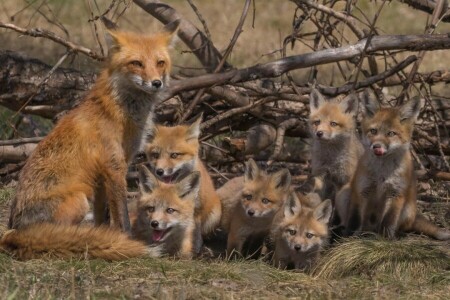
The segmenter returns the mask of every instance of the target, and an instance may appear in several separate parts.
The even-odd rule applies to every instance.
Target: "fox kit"
[[[168,183],[173,183],[178,181],[194,171],[200,172],[200,189],[199,194],[200,204],[197,215],[196,213],[197,221],[201,224],[202,234],[206,235],[214,230],[219,224],[221,216],[221,204],[208,171],[200,159],[198,154],[200,146],[199,141],[201,117],[190,125],[182,125],[171,127],[157,125],[149,138],[150,140],[146,146],[145,151],[151,168],[158,178],[162,181]]]
[[[356,231],[368,231],[380,233],[390,238],[394,237],[399,232],[416,231],[441,240],[450,239],[450,232],[439,228],[427,220],[421,215],[416,212],[416,182],[413,165],[409,148],[415,121],[420,111],[421,103],[418,98],[413,98],[400,107],[396,108],[381,108],[377,100],[372,98],[365,98],[364,104],[365,116],[362,122],[363,137],[366,150],[359,162],[351,183],[351,199],[346,223],[347,233],[352,233]]]
[[[140,166],[139,171],[140,191],[141,195],[137,205],[138,215],[132,229],[133,234],[137,239],[142,240],[149,244],[153,244],[162,245],[164,252],[170,255],[176,255],[185,258],[191,258],[196,251],[194,243],[200,232],[199,224],[196,224],[195,217],[196,211],[200,204],[198,195],[200,180],[200,172],[193,172],[177,183],[175,184],[167,184],[158,180],[145,166]]]
[[[307,196],[299,195],[300,199],[294,191],[289,196],[284,206],[276,215],[273,222],[271,232],[271,237],[275,245],[273,260],[274,265],[282,269],[286,269],[290,263],[294,265],[295,269],[301,269],[310,268],[318,258],[323,247],[327,245],[329,236],[328,224],[332,213],[332,201],[328,199],[322,202],[319,200],[314,202],[308,201]]]
[[[268,234],[273,217],[283,204],[289,191],[291,178],[289,171],[284,169],[273,174],[267,174],[263,171],[259,169],[254,160],[252,158],[247,162],[244,176],[235,178],[229,181],[217,191],[223,206],[223,216],[221,222],[221,227],[228,232],[227,249],[227,255],[232,255],[234,250],[241,253],[244,242],[251,236],[264,236]]]
[[[358,159],[363,152],[363,148],[356,134],[356,125],[354,119],[357,112],[358,102],[356,95],[350,95],[343,99],[339,102],[335,99],[326,99],[317,90],[313,89],[310,95],[310,115],[309,120],[310,128],[313,140],[311,161],[312,173],[315,182],[314,191],[320,194],[322,199],[328,198],[333,199],[337,192],[349,181],[356,167]]]
[[[61,119],[49,135],[41,142],[29,158],[20,175],[16,196],[12,204],[9,223],[9,228],[21,228],[43,222],[63,224],[78,224],[90,209],[88,200],[94,200],[94,215],[96,224],[106,223],[105,211],[109,210],[111,225],[126,231],[130,231],[126,202],[126,174],[128,165],[141,144],[144,128],[151,126],[151,113],[166,86],[170,68],[168,46],[178,24],[170,24],[166,31],[152,36],[145,36],[129,33],[114,31],[110,33],[113,42],[105,69],[100,74],[94,86],[81,104]]]

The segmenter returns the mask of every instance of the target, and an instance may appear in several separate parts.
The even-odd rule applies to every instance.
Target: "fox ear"
[[[251,158],[246,162],[244,177],[244,181],[251,181],[256,179],[256,177],[258,177],[260,173],[260,170],[257,165],[255,161]]]
[[[363,92],[362,96],[362,100],[364,111],[366,116],[373,117],[379,109],[380,111],[380,105],[378,100],[376,96],[373,92],[367,89]]]
[[[171,22],[164,26],[163,31],[162,29],[163,34],[165,34],[167,38],[167,44],[169,47],[173,46],[174,42],[175,42],[175,38],[179,29],[181,21],[182,20],[178,19],[176,20]]]
[[[331,217],[332,211],[332,204],[330,199],[326,199],[315,208],[313,213],[314,217],[314,218],[323,223],[328,224]]]
[[[189,140],[194,139],[198,140],[198,139],[200,135],[200,127],[202,120],[202,116],[203,114],[201,112],[189,127],[186,133],[186,140]]]
[[[322,201],[322,200],[319,194],[314,192],[311,192],[304,196],[307,198],[308,202],[312,204],[311,206],[315,207],[315,206],[319,205]]]
[[[408,120],[412,120],[414,123],[417,118],[420,112],[420,110],[423,105],[422,101],[421,101],[420,97],[416,96],[418,97],[414,97],[407,102],[402,105],[399,109],[401,117],[401,121]]]
[[[195,197],[195,199],[198,199],[199,188],[200,184],[200,172],[196,171],[191,173],[179,182],[176,185],[177,192],[179,197],[182,199],[191,196]]]
[[[113,52],[119,50],[120,48],[121,43],[122,39],[120,35],[119,31],[118,31],[114,29],[107,29],[105,39],[107,47],[109,52]]]
[[[312,113],[318,110],[318,108],[322,105],[327,101],[324,97],[317,89],[313,88],[311,91],[310,96],[310,109],[311,113]]]
[[[160,125],[154,125],[156,126],[152,126],[146,133],[146,137],[145,142],[148,143],[152,143],[157,135],[158,131],[158,126]]]
[[[145,165],[140,165],[139,164],[138,169],[139,187],[141,192],[144,193],[151,193],[153,192],[155,188],[159,186],[159,182],[158,180],[150,171]]]
[[[273,174],[271,179],[277,189],[285,190],[289,189],[291,181],[291,175],[288,169],[283,169]]]
[[[288,196],[284,205],[284,216],[287,217],[292,217],[299,213],[301,209],[301,204],[299,199],[297,195],[293,190]]]
[[[358,104],[358,100],[357,96],[353,93],[352,93],[348,95],[339,103],[339,105],[344,113],[354,115],[357,113]]]

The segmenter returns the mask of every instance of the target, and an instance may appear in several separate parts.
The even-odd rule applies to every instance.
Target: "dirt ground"
[[[287,298],[312,299],[419,299],[445,299],[450,293],[450,243],[433,241],[427,238],[412,235],[396,241],[377,241],[369,245],[366,240],[356,241],[355,245],[346,242],[325,252],[321,263],[331,263],[331,267],[324,267],[314,274],[280,270],[274,268],[261,260],[247,260],[225,261],[221,259],[209,259],[186,261],[169,258],[150,259],[132,259],[121,262],[110,262],[102,260],[58,260],[50,259],[21,262],[13,259],[6,254],[0,254],[0,298],[5,299],[186,299],[227,299],[260,298],[280,299]],[[449,228],[450,204],[445,202],[426,203],[425,213],[438,223]],[[12,188],[0,189],[0,233],[5,231],[10,201],[14,193]],[[334,256],[352,253],[352,258],[345,258],[342,262]],[[375,249],[381,245],[386,250],[382,253]],[[370,257],[374,255],[378,257],[376,262]]]

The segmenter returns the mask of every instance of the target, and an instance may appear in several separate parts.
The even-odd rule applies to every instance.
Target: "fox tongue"
[[[374,148],[373,151],[375,155],[380,156],[384,155],[384,150],[381,148]]]
[[[170,176],[165,176],[162,178],[163,182],[168,183],[172,183],[173,179],[174,176],[172,175]]]
[[[155,242],[157,242],[161,240],[163,238],[165,231],[159,230],[153,230],[152,240]]]

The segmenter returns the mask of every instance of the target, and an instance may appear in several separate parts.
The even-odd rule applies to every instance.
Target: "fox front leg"
[[[386,203],[385,212],[380,224],[378,232],[388,238],[391,239],[395,238],[399,227],[399,221],[403,206],[404,202],[404,198],[402,197],[387,199]]]
[[[191,259],[193,255],[193,248],[195,225],[191,225],[186,228],[186,229],[184,237],[182,241],[180,249],[178,255],[180,258],[187,259]]]
[[[232,226],[230,231],[228,235],[227,244],[227,258],[231,258],[232,254],[234,256],[238,254],[242,255],[242,248],[247,237],[241,234],[240,235],[238,230]]]
[[[126,168],[121,171],[111,172],[104,175],[103,185],[103,189],[104,189],[102,193],[107,200],[108,205],[110,214],[110,219],[111,225],[119,228],[123,231],[129,233],[131,229],[127,206],[126,187],[126,181],[125,176],[126,172]],[[95,201],[106,201],[99,199],[99,200],[95,199]]]

